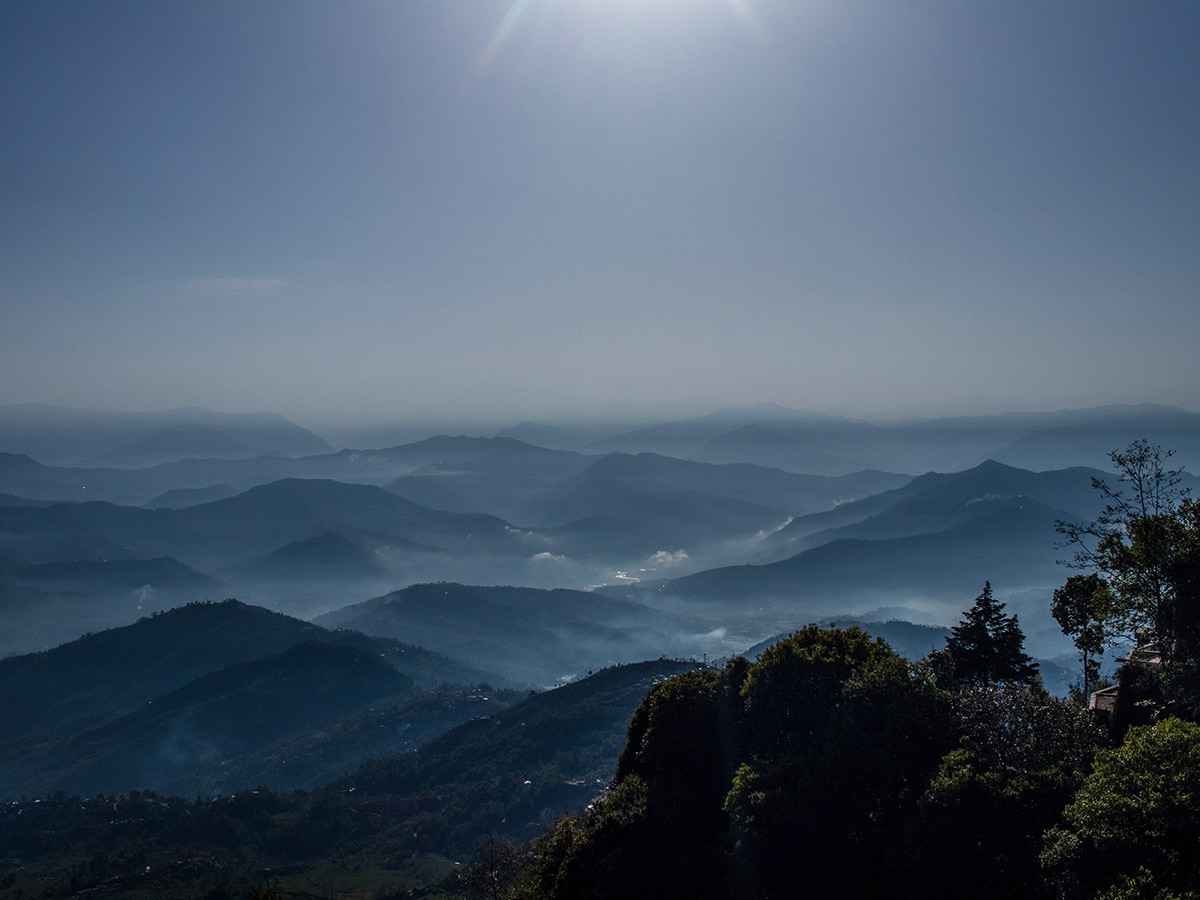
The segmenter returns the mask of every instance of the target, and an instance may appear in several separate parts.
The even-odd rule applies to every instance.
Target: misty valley
[[[1121,766],[1157,776],[1200,772],[1190,599],[1200,556],[1189,466],[1200,460],[1200,414],[1150,405],[877,423],[766,406],[730,408],[684,421],[519,423],[484,437],[378,429],[337,446],[281,416],[208,412],[112,413],[27,404],[0,409],[0,899],[96,895],[197,896],[769,897],[790,896],[799,877],[821,896],[1195,896],[1200,873],[1177,862],[1200,837],[1200,809],[1173,807],[1166,819],[1123,820]],[[1160,571],[1175,611],[1123,619],[1111,610],[1142,589],[1122,586],[1149,524],[1172,534]],[[1163,507],[1113,507],[1124,486],[1161,486]],[[1139,665],[1129,622],[1151,628],[1162,671]],[[1080,581],[1080,545],[1107,581]],[[1098,687],[1121,699],[1097,713],[1088,697]],[[1105,837],[1089,822],[1087,802],[1110,818]],[[1117,534],[1096,549],[1097,521]]]

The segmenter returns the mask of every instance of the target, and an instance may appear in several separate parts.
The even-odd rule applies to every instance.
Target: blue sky
[[[1193,2],[817,2],[813,0],[448,0],[326,3],[7,0],[0,8],[0,403],[33,401],[124,410],[185,406],[279,411],[307,425],[422,417],[511,419],[760,402],[823,410],[1051,408],[1146,400],[1200,408],[1200,5]]]

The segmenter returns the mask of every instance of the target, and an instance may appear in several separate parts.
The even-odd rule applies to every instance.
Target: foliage
[[[517,896],[568,898],[625,896],[686,897],[791,896],[798,879],[821,896],[860,896],[883,885],[879,862],[952,740],[949,705],[924,668],[910,665],[884,644],[858,629],[820,629],[811,625],[766,650],[755,663],[736,657],[720,672],[689,672],[654,686],[634,715],[612,790],[586,814],[561,824],[535,845],[535,859]]]
[[[1061,898],[1098,896],[1119,897],[1188,896],[1200,892],[1200,860],[1195,853],[1200,841],[1200,726],[1174,718],[1129,730],[1121,746],[1097,753],[1094,767],[1063,814],[1063,821],[1048,833],[1042,861]]]
[[[522,868],[520,850],[512,844],[494,836],[490,836],[479,844],[472,859],[463,869],[458,878],[474,894],[487,900],[500,900],[507,896]]]
[[[1075,552],[1067,564],[1088,573],[1072,577],[1055,592],[1054,616],[1080,649],[1086,684],[1096,673],[1090,659],[1115,639],[1125,640],[1159,663],[1147,672],[1143,656],[1118,670],[1119,691],[1114,726],[1118,733],[1130,724],[1146,724],[1166,714],[1200,719],[1200,507],[1180,485],[1182,469],[1168,467],[1172,453],[1141,440],[1109,455],[1120,476],[1116,487],[1096,478],[1092,483],[1108,502],[1094,523],[1058,523],[1058,529]]]
[[[1093,485],[1107,501],[1100,515],[1090,523],[1058,522],[1057,529],[1074,553],[1066,565],[1098,575],[1109,592],[1112,601],[1092,609],[1088,620],[1071,617],[1076,627],[1085,627],[1089,619],[1108,632],[1134,642],[1144,633],[1169,657],[1176,655],[1176,640],[1194,629],[1184,621],[1194,620],[1197,614],[1191,602],[1184,609],[1180,604],[1195,597],[1189,586],[1196,580],[1197,511],[1186,489],[1180,487],[1182,468],[1168,468],[1173,452],[1140,439],[1123,450],[1109,453],[1119,478],[1116,485],[1094,478]]]
[[[1084,697],[1088,696],[1090,687],[1099,682],[1099,658],[1114,636],[1109,630],[1115,602],[1115,598],[1108,583],[1095,572],[1071,577],[1055,591],[1052,598],[1051,613],[1065,634],[1071,637],[1080,654],[1082,669],[1081,691]]]
[[[994,598],[990,583],[987,582],[971,608],[964,613],[963,621],[952,628],[952,632],[946,643],[946,649],[953,664],[953,678],[959,684],[978,684],[987,687],[998,684],[1026,682],[1036,675],[1037,666],[1023,650],[1024,637],[1015,614],[1005,616],[1004,611],[1005,605]]]
[[[918,895],[940,898],[1050,896],[1039,860],[1043,838],[1082,783],[1103,733],[1085,707],[1051,697],[1035,681],[965,681],[952,691],[940,686],[929,663],[910,664],[862,631],[806,628],[768,650],[755,663],[738,657],[719,672],[690,672],[654,686],[633,717],[614,786],[587,813],[561,822],[532,845],[532,859],[512,897],[565,899],[620,896],[773,898],[795,896],[799,884],[811,896],[841,897]]]
[[[789,896],[792,885],[803,882],[821,897],[868,896],[886,889],[881,863],[920,796],[941,755],[952,745],[952,726],[946,696],[934,686],[926,673],[895,657],[878,656],[849,671],[829,706],[827,718],[780,753],[753,758],[739,769],[725,801],[740,881],[764,896]]]
[[[1059,700],[1030,685],[1011,685],[997,687],[967,686],[956,694],[953,701],[961,743],[941,760],[938,770],[919,802],[917,815],[908,822],[898,850],[890,859],[891,881],[899,891],[933,898],[1041,896],[1043,886],[1038,861],[1042,832],[1056,822],[1063,805],[1069,801],[1088,767],[1100,733],[1087,710],[1074,703]]]

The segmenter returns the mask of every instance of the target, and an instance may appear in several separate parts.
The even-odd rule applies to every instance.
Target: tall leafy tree
[[[1111,625],[1113,608],[1116,601],[1107,581],[1095,573],[1070,577],[1064,585],[1054,591],[1051,607],[1052,614],[1064,633],[1071,637],[1080,654],[1082,666],[1082,693],[1086,699],[1090,687],[1099,681],[1099,658],[1112,640]]]
[[[953,663],[953,678],[959,684],[977,684],[987,687],[1002,684],[1028,681],[1037,674],[1037,665],[1024,651],[1024,637],[1015,614],[1005,615],[1005,604],[994,598],[990,582],[986,582],[983,590],[947,639],[946,650]]]
[[[1122,451],[1114,451],[1109,455],[1118,477],[1115,483],[1093,478],[1093,487],[1103,495],[1106,506],[1092,523],[1058,522],[1057,529],[1074,555],[1064,564],[1100,577],[1113,598],[1100,622],[1112,635],[1134,640],[1144,634],[1157,643],[1165,659],[1175,655],[1181,581],[1187,581],[1194,569],[1180,564],[1187,561],[1189,547],[1194,545],[1196,512],[1186,488],[1181,487],[1182,469],[1169,466],[1173,452],[1139,439]]]

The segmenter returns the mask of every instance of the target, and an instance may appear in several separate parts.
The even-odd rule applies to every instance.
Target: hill
[[[837,503],[902,485],[908,478],[879,472],[862,472],[840,478],[799,475],[752,465],[709,465],[647,453],[631,455],[614,452],[591,463],[586,469],[527,499],[518,521],[564,534],[569,545],[554,544],[554,552],[588,553],[577,537],[583,522],[600,547],[627,548],[626,566],[660,551],[684,550],[697,559],[708,553],[729,554],[732,548],[720,546],[729,541],[744,542],[780,527],[792,516],[830,509]]]
[[[429,743],[414,754],[370,764],[342,782],[330,786],[335,791],[354,790],[362,802],[358,809],[388,811],[400,820],[394,833],[409,847],[413,842],[404,819],[423,822],[422,836],[415,836],[418,849],[425,849],[423,835],[437,835],[445,842],[439,850],[466,853],[490,833],[517,840],[530,838],[555,819],[572,810],[579,810],[601,793],[613,774],[631,715],[654,682],[698,667],[693,663],[661,660],[609,667],[579,681],[537,694],[495,715],[467,722]],[[404,804],[389,798],[409,798],[407,816]],[[420,816],[420,797],[430,801]]]
[[[838,505],[834,510],[796,518],[759,543],[760,555],[778,558],[840,538],[883,539],[944,530],[988,513],[997,501],[1023,497],[1063,511],[1064,516],[1089,520],[1099,513],[1102,499],[1092,486],[1092,479],[1106,475],[1099,470],[1082,468],[1036,473],[1007,466],[993,461],[986,461],[971,469],[947,474],[931,472],[913,479],[901,487]]]
[[[203,459],[217,458],[230,459],[250,458],[262,455],[274,455],[209,425],[195,424],[182,424],[159,429],[119,448],[83,461],[83,465],[89,467],[144,468],[167,462],[190,458]]]
[[[830,511],[796,519],[761,541],[751,564],[712,568],[657,585],[656,596],[681,600],[683,608],[724,609],[732,618],[735,608],[775,632],[816,620],[861,615],[950,624],[963,602],[979,590],[981,577],[991,580],[1020,613],[1039,656],[1053,658],[1071,651],[1048,612],[1051,591],[1064,580],[1056,522],[1090,520],[1099,510],[1100,498],[1090,480],[1105,473],[1083,468],[1035,473],[988,461],[963,472],[921,475],[901,488],[840,505]]]
[[[280,652],[323,633],[317,626],[232,600],[221,603],[195,603],[121,627],[86,636],[48,651],[0,660],[0,718],[7,722],[5,741],[46,731],[80,730],[116,715],[136,710],[160,695],[225,666]]]
[[[3,741],[22,739],[44,733],[77,732],[116,716],[136,711],[158,697],[227,666],[282,653],[297,644],[316,639],[348,646],[382,659],[407,678],[425,686],[448,682],[472,683],[495,677],[404,643],[350,632],[331,632],[316,625],[231,599],[218,603],[194,603],[142,619],[133,624],[89,635],[46,651],[0,660],[0,718],[7,723]]]
[[[319,617],[317,623],[401,639],[480,666],[520,683],[543,687],[582,677],[586,672],[610,665],[669,655],[695,655],[722,650],[720,643],[705,633],[710,629],[694,620],[667,615],[640,604],[594,592],[436,583],[415,585],[360,604],[356,604]]]
[[[485,515],[438,511],[406,501],[378,487],[325,480],[288,479],[257,487],[231,498],[180,509],[145,509],[100,502],[55,504],[48,506],[0,506],[0,572],[15,582],[14,572],[32,573],[35,566],[173,557],[181,564],[224,583],[223,594],[252,593],[292,609],[289,593],[298,579],[322,570],[342,583],[335,596],[369,596],[392,584],[453,575],[464,576],[485,573],[521,580],[540,547],[501,520]],[[123,597],[117,602],[103,602],[108,584],[100,567],[77,568],[78,584],[71,587],[85,605],[68,616],[93,628],[120,625],[135,618],[137,597]],[[15,617],[39,616],[38,609],[14,609]],[[89,572],[97,579],[90,585],[82,577]],[[176,602],[198,598],[181,593]]]
[[[477,684],[503,682],[499,677],[409,644],[350,631],[333,631],[230,599],[220,603],[196,603],[80,639],[45,652],[0,660],[0,715],[7,727],[0,741],[0,792],[12,796],[67,789],[87,793],[143,787],[205,793],[238,789],[257,782],[237,780],[270,774],[276,786],[313,787],[345,772],[368,757],[410,748],[486,708],[471,700]]]
[[[817,596],[836,598],[867,592],[906,594],[929,587],[966,587],[978,579],[978,572],[997,571],[996,581],[1003,580],[1000,573],[1020,584],[1031,578],[1053,578],[1061,572],[1056,563],[1054,524],[1062,513],[1036,501],[1015,499],[990,502],[986,510],[946,529],[879,539],[839,538],[776,563],[754,566],[735,566],[703,572],[673,580],[664,588],[669,594],[723,596],[748,602],[765,596],[802,599]]]
[[[171,489],[153,497],[141,505],[148,509],[168,508],[178,509],[228,498],[236,495],[239,491],[230,485],[222,484],[215,484],[196,488],[191,487]]]
[[[348,483],[380,485],[425,468],[425,473],[463,475],[459,480],[470,487],[466,494],[478,493],[481,498],[468,509],[445,508],[455,511],[486,511],[493,506],[502,512],[526,492],[584,467],[591,459],[580,454],[548,450],[509,439],[438,436],[410,444],[381,449],[319,450],[307,456],[289,456],[265,451],[249,458],[183,458],[134,469],[97,464],[103,457],[92,456],[92,464],[48,465],[29,454],[0,452],[0,491],[31,499],[76,502],[94,499],[129,505],[168,506],[194,505],[196,501],[188,492],[221,490],[225,496],[284,479],[335,480]],[[410,489],[419,504],[421,491],[439,489],[429,478],[420,477],[408,484],[397,483],[397,495],[404,496]]]
[[[1047,470],[1081,464],[1099,467],[1108,465],[1108,453],[1116,448],[1124,448],[1134,439],[1144,438],[1150,442],[1175,451],[1179,462],[1193,469],[1200,465],[1200,415],[1180,409],[1151,404],[1109,406],[1076,412],[1062,420],[1032,430],[994,452],[992,457],[1010,465],[1031,469]]]
[[[384,576],[385,571],[363,544],[336,532],[326,532],[315,537],[292,542],[269,553],[260,560],[243,566],[240,571],[252,577],[282,580],[353,579]]]
[[[0,804],[0,845],[23,866],[19,884],[26,889],[33,868],[47,876],[69,865],[74,891],[101,884],[111,892],[163,889],[184,878],[187,892],[241,884],[245,889],[267,876],[317,889],[331,871],[353,872],[356,880],[386,869],[388,884],[416,885],[403,877],[424,854],[463,859],[487,836],[525,840],[562,815],[580,811],[603,791],[614,771],[632,713],[653,684],[696,667],[692,664],[663,660],[606,669],[587,679],[511,703],[477,691],[462,707],[478,713],[414,752],[385,755],[317,791],[285,793],[263,788],[218,798],[178,800],[150,791],[93,799],[56,797]],[[268,683],[267,671],[287,666],[286,655],[219,673],[221,678],[258,673],[251,683]],[[360,735],[372,730],[390,732],[396,722],[385,709],[353,718]],[[331,654],[330,649],[305,644],[294,652],[294,660],[306,653]],[[290,753],[301,745],[286,741],[273,745],[279,754]],[[206,679],[188,689],[202,695],[215,682]],[[167,860],[185,861],[188,870],[178,873]],[[133,716],[113,728],[114,732],[132,726]],[[425,870],[447,873],[451,866],[427,866]]]
[[[250,786],[223,778],[226,768],[245,758],[255,758],[284,736],[323,730],[349,715],[386,700],[394,703],[414,693],[413,682],[377,656],[349,646],[309,639],[278,654],[237,663],[205,675],[180,688],[159,695],[145,705],[60,741],[40,745],[37,753],[10,760],[0,791],[11,796],[17,793],[41,794],[62,790],[87,796],[147,787],[187,795],[223,793]]]

